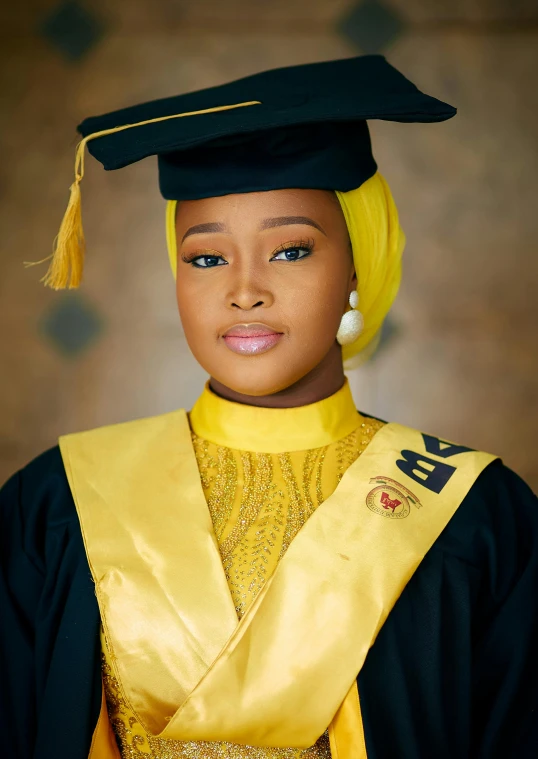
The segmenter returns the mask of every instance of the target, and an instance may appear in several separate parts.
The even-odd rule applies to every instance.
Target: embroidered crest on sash
[[[377,483],[377,487],[373,488],[366,496],[366,504],[370,510],[382,516],[394,519],[402,519],[408,516],[410,512],[412,503],[417,508],[421,508],[422,505],[417,497],[407,488],[400,483],[390,478],[382,476],[378,476],[370,479],[370,483]]]

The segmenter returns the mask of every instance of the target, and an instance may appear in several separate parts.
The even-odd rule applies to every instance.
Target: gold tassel
[[[85,249],[85,242],[82,223],[80,183],[84,175],[84,162],[85,148],[88,141],[97,138],[135,127],[160,122],[166,120],[229,110],[261,104],[261,101],[249,101],[235,104],[214,107],[197,111],[174,114],[131,124],[126,124],[90,134],[83,138],[77,146],[75,162],[75,180],[70,188],[70,195],[67,208],[63,217],[58,234],[54,241],[52,256],[37,262],[25,262],[25,266],[31,266],[42,263],[46,260],[52,259],[48,271],[41,281],[46,285],[56,290],[68,288],[78,288],[82,279]]]
[[[56,290],[67,288],[71,289],[79,287],[82,277],[85,248],[85,243],[82,223],[80,183],[84,174],[84,152],[87,138],[83,138],[77,147],[75,165],[75,180],[71,186],[68,204],[57,235],[54,241],[52,259],[48,271],[42,280],[44,284]]]
[[[52,261],[46,274],[42,280],[44,284],[56,290],[67,288],[71,289],[79,287],[82,277],[85,247],[85,243],[82,224],[80,181],[78,179],[71,185],[68,205],[57,236],[54,242]]]

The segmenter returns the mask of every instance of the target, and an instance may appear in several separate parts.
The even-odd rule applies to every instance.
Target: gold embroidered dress
[[[383,423],[360,415],[356,410],[347,381],[342,389],[327,399],[300,408],[278,409],[257,408],[230,402],[218,397],[206,387],[190,413],[193,447],[230,591],[239,619],[271,575],[295,536],[312,513],[335,489],[345,471],[361,454]],[[311,759],[331,757],[327,732],[309,749],[253,747],[221,742],[186,742],[156,738],[146,733],[122,697],[121,688],[112,673],[107,645],[102,633],[103,675],[109,717],[118,741],[123,759],[144,756],[158,759],[229,757],[263,759],[273,757]],[[320,682],[320,699],[324,685]]]

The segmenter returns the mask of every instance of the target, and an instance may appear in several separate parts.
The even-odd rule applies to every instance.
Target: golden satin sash
[[[115,672],[126,698],[146,730],[165,739],[222,741],[265,746],[310,747],[332,721],[354,683],[368,651],[400,593],[481,472],[495,457],[446,443],[396,424],[384,425],[359,459],[349,467],[333,494],[311,516],[292,543],[275,572],[238,624],[199,477],[186,413],[182,411],[60,438],[61,452],[77,510]],[[341,757],[361,756],[354,748]]]

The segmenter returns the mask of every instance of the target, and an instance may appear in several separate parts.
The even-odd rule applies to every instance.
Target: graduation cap
[[[158,155],[159,182],[162,195],[168,200],[182,200],[287,188],[326,189],[345,192],[360,186],[376,172],[377,168],[372,152],[367,120],[374,119],[403,122],[436,122],[451,118],[456,112],[455,108],[423,93],[379,54],[270,70],[215,87],[149,102],[85,120],[77,127],[82,136],[76,152],[75,177],[67,209],[54,245],[52,261],[44,282],[55,289],[77,287],[81,281],[84,249],[80,202],[80,183],[83,177],[85,147],[108,170],[118,169],[153,155]]]

